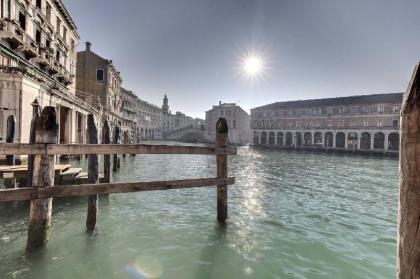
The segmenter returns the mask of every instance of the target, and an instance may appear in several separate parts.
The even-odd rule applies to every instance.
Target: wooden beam
[[[29,187],[13,189],[0,189],[0,202],[15,201],[19,201],[50,198],[55,197],[87,196],[92,194],[117,193],[123,193],[145,191],[164,190],[201,187],[221,185],[231,185],[235,183],[235,177],[229,177],[227,178],[206,178],[182,180],[161,181],[141,182],[119,183],[90,184],[76,185],[66,185],[49,187],[37,188]]]
[[[0,144],[0,155],[12,154],[17,155],[68,155],[91,154],[133,154],[181,154],[204,155],[237,155],[237,147],[228,147],[224,148],[216,147],[186,146],[156,145],[134,144],[129,144],[125,145],[119,144],[50,144],[13,144]]]

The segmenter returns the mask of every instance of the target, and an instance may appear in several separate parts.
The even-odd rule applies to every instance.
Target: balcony
[[[44,46],[40,45],[38,49],[39,51],[38,56],[32,59],[32,62],[37,63],[43,68],[47,67],[50,63],[50,56],[48,52],[46,51]]]
[[[73,81],[73,79],[74,75],[71,75],[69,71],[64,67],[60,65],[58,71],[58,72],[56,75],[57,80],[67,85],[71,84]]]
[[[38,50],[35,41],[20,27],[18,22],[14,21],[13,22],[2,20],[0,23],[0,38],[4,39],[10,43],[12,47],[20,51],[25,54],[28,58],[32,58],[38,56]]]
[[[57,74],[59,71],[59,63],[55,60],[53,58],[49,58],[49,63],[46,67],[46,68],[49,72],[52,75]]]

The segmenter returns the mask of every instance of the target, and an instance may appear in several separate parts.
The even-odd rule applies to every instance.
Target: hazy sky
[[[248,111],[254,107],[277,101],[391,92],[401,92],[405,90],[414,65],[420,58],[419,14],[420,0],[287,0],[122,0],[118,1],[102,0],[65,0],[65,4],[76,23],[81,40],[78,49],[84,49],[86,40],[92,41],[92,50],[105,58],[112,59],[122,75],[124,87],[135,92],[139,97],[160,106],[164,93],[168,94],[170,109],[174,112],[179,110],[193,116],[204,118],[204,112],[220,101],[227,102],[236,102]],[[251,51],[264,58],[265,72],[260,78],[252,80],[244,78],[241,69],[241,58]]]

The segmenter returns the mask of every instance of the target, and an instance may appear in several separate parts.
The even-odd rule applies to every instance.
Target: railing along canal
[[[98,133],[93,114],[88,115],[88,144],[57,144],[59,129],[56,118],[55,108],[48,106],[43,109],[41,115],[36,117],[35,134],[35,143],[27,144],[14,143],[0,144],[0,155],[33,155],[33,174],[28,176],[32,177],[32,187],[5,189],[0,189],[0,202],[19,201],[30,200],[30,212],[28,229],[27,250],[31,250],[35,248],[45,246],[48,241],[51,221],[52,203],[52,198],[61,197],[88,196],[88,204],[86,224],[87,232],[93,233],[97,230],[98,194],[123,193],[145,191],[163,190],[211,186],[217,186],[217,220],[224,223],[227,218],[227,186],[235,183],[235,177],[227,177],[227,155],[236,155],[237,151],[236,147],[228,147],[228,127],[225,118],[220,118],[216,125],[216,147],[154,145],[134,144],[109,144],[109,129],[108,124],[104,122],[103,136],[108,137],[101,140],[106,144],[98,144]],[[212,178],[203,178],[182,180],[110,183],[109,176],[110,163],[108,158],[112,154],[189,154],[216,155],[217,176]],[[88,153],[88,184],[76,185],[64,185],[54,186],[55,155],[79,155]],[[104,171],[107,183],[99,183],[98,155],[104,155]]]

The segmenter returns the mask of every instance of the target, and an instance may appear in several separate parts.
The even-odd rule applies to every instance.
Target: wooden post
[[[227,185],[217,185],[217,218],[219,222],[225,222],[227,218],[228,214],[227,201]],[[226,119],[220,117],[216,125],[216,147],[227,147],[228,139],[228,127]],[[227,178],[227,155],[216,155],[217,171],[217,178]]]
[[[411,80],[404,97],[401,111],[400,146],[400,167],[399,165],[400,186],[398,210],[398,229],[397,252],[397,278],[402,279],[409,279],[420,278],[420,174],[420,139],[420,71],[419,62],[416,66]]]
[[[86,224],[86,228],[87,232],[92,234],[96,232],[97,215],[98,207],[98,194],[88,196],[88,206]],[[99,184],[98,154],[88,154],[88,184]],[[98,144],[98,131],[95,124],[94,119],[94,114],[88,114],[87,122],[88,132],[87,138],[88,144]]]
[[[49,237],[51,219],[52,203],[52,198],[47,199],[35,199],[30,201],[30,211],[28,231],[28,236],[26,249],[29,251],[45,246],[48,241]],[[56,144],[58,140],[59,127],[57,123],[55,107],[47,106],[42,111],[41,116],[37,119],[36,124],[35,142],[45,144]],[[54,185],[55,161],[54,155],[36,155],[34,159],[34,164],[33,187],[41,187],[52,186]]]
[[[16,120],[14,115],[10,115],[7,119],[7,124],[6,139],[6,143],[14,143],[15,133]],[[6,155],[6,165],[15,165],[15,156],[11,154],[12,155]]]
[[[110,183],[111,181],[111,177],[110,170],[111,166],[110,155],[106,154],[104,156],[104,183]],[[103,126],[102,133],[102,143],[105,144],[110,144],[110,131],[108,121],[105,121]],[[105,194],[108,196],[109,196],[109,194]]]
[[[115,126],[114,133],[114,138],[113,142],[114,144],[118,144],[119,137],[120,131],[119,127],[117,126]],[[115,154],[113,156],[113,171],[117,171],[118,167],[118,156],[119,155]]]
[[[39,104],[36,98],[32,104],[31,104],[33,108],[33,112],[30,129],[30,134],[29,143],[35,143],[36,123],[39,117]],[[28,155],[28,170],[27,183],[27,187],[32,187],[33,175],[34,155]]]

